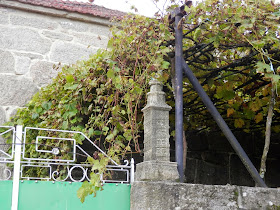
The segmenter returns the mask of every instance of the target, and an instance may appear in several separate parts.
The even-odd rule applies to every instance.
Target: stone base
[[[138,181],[175,181],[179,179],[179,176],[176,162],[158,161],[145,161],[136,165],[136,169],[135,180]]]
[[[200,210],[198,209],[207,210],[256,210],[279,209],[280,203],[280,189],[272,188],[247,187],[243,186],[225,185],[209,185],[193,184],[169,182],[150,182],[136,181],[131,184],[130,201],[131,203],[130,210]]]

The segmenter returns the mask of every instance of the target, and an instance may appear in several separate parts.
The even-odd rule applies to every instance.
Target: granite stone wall
[[[60,63],[65,64],[71,64],[81,59],[86,59],[100,48],[105,48],[108,40],[110,22],[106,19],[85,15],[25,4],[9,1],[0,1],[0,126],[12,116],[18,107],[23,107],[41,87],[51,82],[52,78],[56,76],[59,70],[52,68]]]
[[[190,184],[166,182],[143,182],[137,181],[132,184],[130,202],[131,200],[131,210],[246,210],[276,210],[280,208],[280,190],[278,189],[239,186],[229,185],[220,186],[218,185],[212,185]]]
[[[227,184],[249,186],[255,186],[255,183],[243,164],[232,148],[227,139],[219,133],[199,134],[191,132],[187,132],[188,150],[185,174],[187,183],[206,184],[212,185],[214,184],[225,185]],[[259,170],[263,147],[264,147],[264,139],[261,133],[253,133],[235,132],[236,137],[247,154],[256,168],[258,170]],[[280,148],[279,138],[279,134],[272,134],[270,150],[269,150],[267,162],[267,170],[265,176],[265,182],[270,187],[280,187],[280,178],[279,180],[280,172],[280,156],[279,152]]]

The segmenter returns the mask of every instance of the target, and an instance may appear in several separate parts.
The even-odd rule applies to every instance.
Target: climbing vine
[[[20,109],[9,124],[20,124],[26,126],[79,131],[83,132],[108,154],[110,158],[119,163],[128,154],[141,151],[139,140],[143,120],[141,110],[144,106],[148,83],[152,77],[165,82],[168,78],[168,72],[169,62],[163,59],[171,49],[164,46],[163,42],[173,36],[163,20],[157,20],[139,16],[127,16],[111,29],[112,35],[107,50],[100,50],[86,61],[79,61],[75,64],[63,67],[51,84],[41,89],[24,108]],[[78,194],[82,201],[87,194],[91,194],[102,187],[95,173],[91,173],[91,182],[85,182]],[[110,159],[98,158],[89,158],[88,162],[93,165],[92,171],[102,174]],[[35,157],[34,145],[27,145],[26,153],[30,153],[30,157]],[[83,140],[82,135],[74,135],[77,142],[82,145]],[[46,140],[43,144],[56,146],[53,142]],[[35,140],[35,132],[28,137]],[[69,153],[65,152],[61,158],[65,158]],[[27,173],[40,173],[37,171],[30,171]],[[68,135],[59,137],[73,137]]]
[[[129,15],[121,20],[111,29],[112,35],[108,43],[108,49],[99,51],[87,60],[63,67],[51,84],[41,89],[23,109],[19,109],[15,117],[11,120],[10,125],[19,124],[27,126],[74,130],[83,132],[102,148],[115,162],[120,162],[125,156],[141,152],[143,121],[141,110],[145,104],[148,83],[151,78],[156,78],[165,84],[168,104],[174,107],[174,99],[170,73],[174,52],[174,28],[167,16],[160,19],[152,19],[141,16]],[[182,23],[184,34],[184,58],[199,79],[204,88],[232,129],[242,130],[246,132],[251,132],[258,130],[264,131],[272,87],[275,88],[276,93],[272,128],[275,133],[280,131],[280,113],[278,97],[280,73],[280,53],[279,38],[280,16],[279,5],[267,0],[225,0],[221,1],[213,0],[206,0],[196,6],[186,8]],[[199,131],[212,131],[217,129],[211,117],[188,81],[184,78],[184,110],[185,118],[184,123],[185,129]],[[104,173],[109,160],[104,158],[90,158],[86,160],[94,166],[91,175],[91,182],[85,182],[78,192],[78,196],[83,202],[86,195],[93,194],[102,187],[95,172]],[[83,144],[83,138],[74,136],[78,143]],[[174,124],[174,116],[171,112],[171,128]],[[29,173],[38,173],[34,171]]]
[[[200,80],[204,88],[212,98],[219,111],[224,117],[233,130],[242,130],[246,132],[262,131],[265,135],[265,145],[261,161],[260,175],[264,178],[266,168],[265,164],[270,142],[271,129],[275,132],[279,132],[279,109],[278,94],[279,90],[280,52],[279,32],[280,28],[280,11],[279,4],[276,4],[272,1],[262,1],[254,0],[238,1],[240,0],[230,1],[226,0],[220,1],[214,1],[210,0],[202,3],[195,7],[186,8],[187,14],[185,28],[185,47],[184,55],[185,59],[194,70],[197,76]],[[185,123],[189,129],[208,130],[214,131],[217,126],[212,124],[209,114],[190,86],[186,84],[185,89],[185,115],[190,116]]]

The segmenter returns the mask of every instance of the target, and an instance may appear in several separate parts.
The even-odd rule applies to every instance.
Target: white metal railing
[[[92,141],[85,135],[82,132],[52,129],[27,127],[22,130],[22,126],[17,126],[16,128],[8,126],[0,126],[0,128],[5,130],[0,133],[0,137],[2,137],[2,142],[4,135],[10,134],[10,145],[11,147],[9,152],[0,149],[0,163],[10,164],[8,166],[13,165],[13,173],[11,167],[4,169],[4,174],[6,174],[5,180],[11,179],[13,174],[13,179],[18,179],[56,181],[64,181],[81,182],[86,180],[90,181],[89,173],[91,166],[90,164],[79,164],[75,163],[77,160],[77,154],[86,157],[91,157],[82,147],[78,145],[76,139],[72,136],[77,135],[82,135],[86,141],[88,141],[92,147],[109,159],[112,165],[107,165],[107,170],[112,172],[115,174],[119,172],[123,175],[117,179],[103,179],[102,174],[100,177],[103,183],[109,182],[118,183],[129,183],[134,181],[134,161],[132,158],[130,164],[128,160],[125,160],[123,165],[118,164],[103,151]],[[31,169],[40,168],[43,170],[47,171],[46,176],[26,176],[25,170],[28,168]],[[62,159],[62,154],[66,153],[65,148],[60,147],[59,144],[64,146],[67,141],[67,152],[71,158],[67,159]],[[28,133],[33,131],[40,133],[35,139],[28,139]],[[58,146],[49,145],[44,143],[46,140],[58,142]],[[30,152],[30,147],[28,151],[27,145],[33,146],[32,155]],[[64,167],[63,177],[59,170]],[[62,134],[70,136],[72,137],[58,137]],[[51,136],[43,135],[41,134],[51,134]],[[77,173],[82,174],[77,178]],[[44,149],[47,147],[51,149]]]
[[[20,180],[35,180],[60,181],[81,182],[86,180],[90,181],[89,172],[92,165],[85,163],[76,163],[78,154],[86,158],[91,156],[83,148],[78,145],[74,135],[81,135],[85,140],[89,142],[93,149],[110,159],[111,165],[106,165],[107,171],[112,172],[113,178],[107,179],[100,175],[100,180],[104,183],[130,183],[134,181],[134,161],[132,158],[129,165],[129,160],[125,160],[123,165],[118,164],[103,151],[92,141],[85,135],[81,132],[73,131],[51,129],[27,127],[23,128],[20,124],[16,128],[9,126],[0,126],[1,131],[0,133],[1,143],[2,147],[9,145],[10,147],[9,151],[0,148],[0,163],[7,165],[3,172],[6,175],[3,180],[9,180],[13,177],[13,187],[12,210],[17,210],[19,183]],[[46,174],[43,176],[27,176],[25,171],[29,169],[42,170]],[[69,158],[65,159],[63,157],[66,153]],[[29,139],[29,137],[34,136],[35,132],[35,139]],[[5,138],[8,134],[8,140]],[[47,141],[51,142],[48,145]]]
[[[78,145],[74,137],[68,138],[56,137],[62,133],[71,135],[76,134],[82,135],[97,151],[101,153],[109,159],[112,165],[107,165],[107,170],[114,172],[125,172],[124,180],[105,179],[101,181],[103,182],[130,183],[133,179],[134,175],[134,160],[132,159],[129,166],[129,161],[125,160],[123,165],[119,165],[113,160],[92,141],[85,135],[81,132],[73,131],[50,129],[40,128],[26,127],[21,132],[22,126],[17,126],[17,131],[14,127],[6,126],[0,126],[1,129],[7,129],[0,133],[0,137],[2,137],[10,132],[10,139],[11,143],[5,145],[11,145],[10,152],[0,149],[0,163],[15,164],[16,154],[21,154],[16,157],[20,159],[20,179],[35,180],[60,181],[64,181],[68,180],[72,182],[90,180],[88,174],[88,170],[92,166],[89,164],[79,164],[75,163],[77,160],[77,155],[81,155],[87,157],[91,156],[82,148]],[[60,155],[64,150],[58,146],[50,146],[39,141],[50,140],[62,142],[65,141],[71,142],[71,145],[67,149],[72,151],[66,151],[73,157],[70,159],[62,159]],[[27,168],[44,168],[48,170],[48,176],[43,177],[25,176],[24,170]],[[52,133],[52,136],[37,136],[34,142],[29,143],[30,139],[28,141],[28,131],[44,131],[47,133]],[[34,154],[36,152],[38,157],[32,157],[28,152],[26,146],[29,145],[34,145]],[[64,167],[66,171],[62,180],[57,178],[60,172],[55,168]],[[76,169],[79,169],[82,174],[81,178],[77,180],[72,174]],[[10,179],[12,174],[11,169],[7,168],[5,169],[6,175],[6,180]],[[52,148],[48,150],[39,148],[40,146]],[[41,156],[44,154],[49,154],[49,156],[44,158]]]

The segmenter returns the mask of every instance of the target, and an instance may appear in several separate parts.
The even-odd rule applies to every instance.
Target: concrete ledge
[[[165,181],[163,180],[170,181],[174,181],[180,178],[179,177],[179,176],[177,168],[177,163],[173,162],[165,161],[145,161],[136,165],[136,172],[135,176],[137,181],[156,181],[160,180]]]
[[[207,185],[166,182],[143,182],[137,181],[132,184],[131,193],[131,210],[200,210],[229,210],[246,209],[254,210],[280,209],[280,189],[249,187],[227,185],[223,186],[217,185]]]

